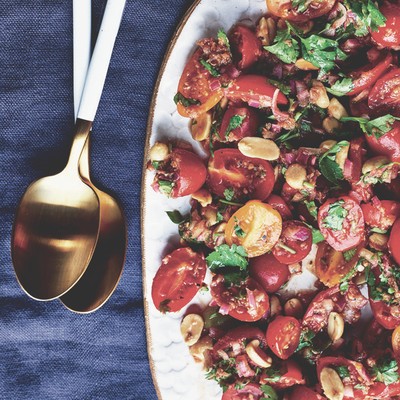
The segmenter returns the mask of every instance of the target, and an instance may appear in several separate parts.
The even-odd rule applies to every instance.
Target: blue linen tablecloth
[[[0,5],[0,162],[1,169],[0,210],[0,399],[156,399],[147,357],[142,296],[140,232],[140,199],[142,163],[148,113],[154,85],[165,51],[176,26],[192,0],[148,1],[128,0],[114,51],[103,94],[93,128],[91,157],[93,182],[120,200],[127,217],[129,242],[125,267],[119,286],[106,305],[90,315],[77,315],[67,310],[59,301],[37,302],[26,296],[16,281],[10,255],[10,243],[13,219],[18,202],[29,183],[38,178],[59,172],[66,163],[73,132],[72,45],[72,0],[1,0]],[[98,29],[106,0],[93,0],[93,31]]]

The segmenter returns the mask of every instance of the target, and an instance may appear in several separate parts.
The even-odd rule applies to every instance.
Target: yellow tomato
[[[268,204],[266,204],[258,200],[251,200],[233,214],[227,224],[225,231],[225,238],[228,245],[236,244],[244,247],[249,257],[255,257],[266,253],[272,249],[277,242],[281,234],[282,228],[282,219],[280,214]]]

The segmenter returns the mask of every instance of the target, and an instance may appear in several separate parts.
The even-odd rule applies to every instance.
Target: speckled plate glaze
[[[215,382],[206,380],[203,371],[194,362],[180,334],[180,322],[185,311],[164,315],[157,311],[151,301],[151,290],[152,282],[164,256],[177,247],[179,239],[176,225],[170,221],[165,211],[177,209],[184,213],[189,210],[189,197],[176,200],[168,200],[163,196],[154,192],[150,186],[153,176],[144,166],[142,188],[142,244],[144,301],[147,330],[148,351],[153,379],[159,399],[168,400],[221,400],[221,390]],[[199,146],[192,140],[189,129],[189,120],[180,116],[177,112],[173,97],[176,92],[181,73],[188,58],[195,48],[195,43],[198,39],[215,36],[220,28],[226,31],[237,21],[255,22],[266,10],[265,0],[197,0],[190,8],[179,25],[168,49],[157,80],[148,122],[145,158],[146,164],[149,147],[157,140],[182,139],[189,141],[201,153]],[[209,299],[207,293],[199,293],[192,302],[206,304]]]

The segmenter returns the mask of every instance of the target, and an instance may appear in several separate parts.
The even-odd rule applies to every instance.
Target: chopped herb
[[[283,94],[288,95],[291,93],[291,89],[289,85],[286,84],[276,80],[272,79],[268,79],[269,83],[270,83],[280,89],[280,90]]]
[[[277,242],[279,243],[276,243],[275,247],[277,247],[281,248],[291,254],[296,254],[296,251],[290,247],[281,242]]]
[[[227,200],[223,199],[219,199],[219,202],[225,204],[234,206],[238,206],[240,207],[244,205],[243,203],[240,203]]]
[[[382,234],[386,234],[387,232],[387,230],[383,230],[379,228],[375,227],[373,227],[370,231],[370,232]]]
[[[315,219],[317,219],[318,213],[318,209],[315,203],[315,201],[306,201],[305,199],[304,204],[305,204],[310,215]]]
[[[244,120],[247,117],[244,115],[240,115],[236,114],[231,117],[227,128],[225,132],[225,138],[228,138],[229,134],[234,130],[238,128],[242,125]]]
[[[160,161],[152,161],[151,163],[153,167],[157,170],[158,169],[160,165]]]
[[[266,368],[264,371],[266,376],[265,379],[269,382],[278,382],[280,379],[282,375],[282,373],[279,368],[269,367],[271,368]]]
[[[302,13],[306,11],[308,7],[307,6],[307,0],[292,0],[292,8],[296,10],[297,13]]]
[[[181,103],[184,107],[188,107],[192,105],[199,105],[200,103],[200,101],[198,100],[185,97],[182,93],[179,92],[178,91],[174,97],[174,100],[175,104]]]
[[[393,384],[399,380],[398,367],[396,360],[388,358],[384,356],[377,360],[376,365],[372,367],[370,371],[373,377],[379,382],[381,382],[387,385]]]
[[[228,38],[227,35],[224,30],[220,29],[218,32],[217,36],[218,40],[222,41],[228,49],[230,52],[230,43]]]
[[[296,350],[296,352],[297,352],[305,348],[313,347],[313,340],[315,336],[315,333],[312,331],[308,329],[305,329],[301,331],[299,344]]]
[[[261,389],[263,393],[263,397],[260,398],[260,400],[279,400],[278,396],[276,392],[271,386],[267,385],[261,385],[260,388]]]
[[[350,373],[348,367],[346,366],[340,365],[342,366],[335,366],[334,368],[342,380],[345,378],[349,378],[350,377]]]
[[[238,217],[234,217],[234,221],[235,223],[234,227],[234,231],[237,237],[244,238],[246,236],[246,232],[240,227],[240,224],[237,218]]]
[[[357,251],[357,248],[354,248],[343,252],[343,256],[346,262],[350,261],[353,258]]]
[[[221,212],[219,211],[217,211],[216,216],[216,222],[218,223],[224,221],[224,218]]]
[[[340,97],[345,95],[352,91],[354,87],[353,80],[350,78],[345,77],[341,80],[336,81],[330,88],[326,88],[327,91],[335,96],[336,96]]]
[[[325,239],[321,232],[317,229],[313,227],[311,227],[312,231],[312,235],[313,243],[316,244],[317,244],[325,240]]]
[[[379,117],[373,120],[368,120],[367,118],[357,117],[345,117],[341,118],[341,122],[346,122],[350,121],[359,123],[361,130],[365,133],[370,136],[374,135],[378,139],[393,128],[393,124],[396,120],[400,120],[400,118],[392,116],[390,113],[381,117]]]
[[[231,247],[226,244],[222,244],[224,245],[217,246],[214,251],[207,256],[206,261],[208,266],[212,272],[215,272],[217,269],[227,267],[237,267],[241,270],[246,270],[248,265],[247,254],[245,250],[242,246],[238,246],[234,244]]]
[[[224,196],[227,201],[232,201],[234,197],[235,193],[234,194],[234,189],[232,188],[228,188],[224,190]]]
[[[329,205],[328,215],[323,219],[323,223],[324,227],[337,231],[343,230],[343,223],[348,214],[348,210],[343,208],[344,200],[339,200]]]
[[[213,77],[217,77],[221,75],[220,74],[219,71],[215,68],[208,62],[202,59],[201,58],[200,62],[203,66]]]
[[[166,213],[172,222],[176,224],[180,224],[184,222],[186,219],[186,218],[182,216],[180,212],[177,210],[173,210],[175,211],[166,211]]]
[[[279,30],[275,38],[273,45],[268,46],[264,46],[264,49],[275,55],[282,61],[287,64],[291,64],[296,62],[299,56],[299,45],[297,41],[291,36],[290,27],[287,23],[287,29]]]
[[[336,154],[340,152],[343,147],[349,146],[349,141],[340,141],[322,155],[319,159],[319,164],[321,171],[325,178],[336,185],[344,178],[342,170],[336,161]]]
[[[174,186],[174,183],[169,181],[159,180],[158,183],[160,192],[168,197],[171,195],[172,190]]]
[[[288,142],[293,139],[301,137],[300,136],[300,132],[298,128],[296,128],[294,129],[289,131],[285,133],[284,133],[277,138],[275,140],[276,144],[280,145],[283,144],[287,147],[288,147]]]

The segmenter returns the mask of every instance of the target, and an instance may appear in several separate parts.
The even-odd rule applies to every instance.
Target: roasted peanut
[[[198,141],[202,141],[208,138],[210,134],[212,123],[212,114],[211,112],[207,112],[203,114],[202,114],[195,119],[191,120],[190,128],[193,139]]]
[[[320,380],[322,388],[326,397],[330,400],[342,400],[344,396],[344,386],[338,374],[334,369],[327,367],[322,369],[320,376]]]
[[[323,120],[322,125],[324,129],[327,133],[332,133],[341,126],[340,122],[336,119],[332,117],[327,117]]]
[[[279,148],[273,140],[256,137],[244,137],[238,144],[238,148],[242,154],[248,157],[254,158],[258,158],[270,161],[275,160],[279,158],[280,152]]]
[[[310,103],[314,104],[321,108],[328,108],[330,101],[325,87],[322,83],[322,82],[315,80],[312,81],[312,86],[310,90]]]
[[[374,170],[380,167],[389,163],[390,163],[390,161],[387,157],[383,156],[377,156],[367,160],[363,165],[362,168],[362,173],[365,174]]]
[[[347,117],[348,115],[347,111],[346,110],[342,104],[337,100],[338,99],[334,97],[329,101],[328,112],[329,116],[330,116],[338,120],[339,120],[343,117]]]
[[[275,38],[277,30],[276,23],[273,18],[267,17],[262,17],[259,21],[257,26],[256,29],[256,34],[259,39],[260,39],[263,46],[268,46],[272,44]]]
[[[204,368],[208,368],[211,364],[211,360],[209,354],[212,349],[213,345],[212,340],[209,336],[204,336],[197,341],[197,343],[189,347],[189,351],[191,355],[196,363],[201,363]]]
[[[167,144],[159,142],[156,142],[151,148],[150,150],[149,157],[152,162],[157,161],[164,161],[168,156],[170,152]]]
[[[267,368],[271,367],[272,363],[272,358],[267,355],[260,347],[260,343],[259,340],[252,340],[251,342],[247,344],[245,350],[249,358],[258,366],[262,368]]]
[[[299,164],[293,164],[288,167],[288,168],[285,174],[285,179],[288,184],[293,188],[299,190],[303,188],[303,185],[307,178],[307,172],[305,167]]]
[[[202,188],[192,194],[192,198],[196,200],[200,203],[202,207],[206,207],[207,205],[211,204],[212,200],[212,198],[211,193],[206,189]]]
[[[180,327],[181,333],[185,343],[189,346],[194,345],[198,341],[200,337],[204,327],[204,323],[203,319],[200,315],[196,314],[188,314],[183,319]]]
[[[329,315],[328,322],[328,334],[332,341],[334,342],[341,338],[343,334],[344,330],[344,322],[343,318],[340,314],[335,312],[331,312]]]
[[[325,152],[329,150],[338,143],[334,140],[326,140],[321,143],[319,147],[323,152]]]
[[[348,157],[349,147],[351,146],[347,145],[346,146],[342,146],[338,152],[336,153],[335,160],[339,167],[343,170],[344,168],[345,162]]]

